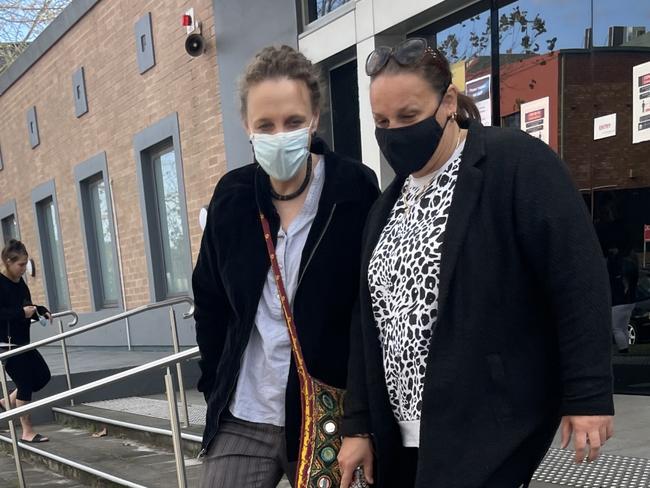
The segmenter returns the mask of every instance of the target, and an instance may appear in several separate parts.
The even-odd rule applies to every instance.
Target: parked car
[[[650,270],[646,269],[641,269],[639,273],[639,278],[636,293],[636,305],[634,309],[628,326],[629,338],[629,344],[635,344],[646,343],[650,342]]]

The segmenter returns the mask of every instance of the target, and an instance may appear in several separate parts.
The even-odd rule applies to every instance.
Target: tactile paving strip
[[[127,397],[118,399],[86,403],[89,406],[111,410],[130,413],[162,419],[169,419],[169,413],[168,402],[164,400],[136,397]],[[205,425],[205,420],[207,411],[207,407],[198,405],[188,405],[188,411],[191,425]],[[179,418],[182,418],[181,406],[179,402]]]
[[[638,458],[603,454],[593,463],[574,464],[574,452],[570,450],[550,449],[542,463],[533,477],[534,481],[549,483],[565,486],[580,488],[650,488],[650,460]]]

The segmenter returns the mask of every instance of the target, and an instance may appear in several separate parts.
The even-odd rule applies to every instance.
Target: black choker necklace
[[[276,200],[283,201],[288,201],[296,198],[302,194],[308,186],[311,178],[312,172],[312,164],[311,155],[307,159],[306,175],[304,180],[300,187],[294,192],[290,194],[286,195],[281,195],[276,192],[271,185],[270,188],[272,198]]]

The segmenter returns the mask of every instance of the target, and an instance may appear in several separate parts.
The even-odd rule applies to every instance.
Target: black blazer
[[[280,220],[271,199],[269,178],[256,163],[230,172],[221,179],[216,188],[209,207],[207,223],[193,277],[197,342],[201,352],[199,390],[204,393],[208,408],[202,448],[208,449],[217,431],[222,412],[228,405],[236,385],[241,359],[248,342],[270,264],[259,217],[260,209],[264,211],[276,240]],[[293,311],[303,354],[310,374],[328,384],[342,388],[346,386],[351,315],[358,296],[362,231],[370,208],[380,193],[374,172],[362,164],[342,157],[330,151],[321,140],[314,140],[311,151],[325,156],[325,180],[317,212],[302,254],[299,283],[294,299]],[[286,436],[289,461],[297,458],[301,414],[298,376],[292,359],[286,394]]]
[[[613,414],[611,362],[610,292],[604,260],[584,202],[576,190],[563,163],[547,145],[517,130],[486,127],[471,123],[448,221],[442,253],[438,322],[435,327],[429,353],[423,397],[417,488],[489,487],[515,487],[528,480],[548,448],[562,415]],[[405,179],[396,179],[372,208],[364,234],[359,321],[353,325],[344,432],[349,433],[373,432],[376,445],[378,487],[400,487],[399,452],[402,440],[388,400],[377,328],[372,313],[367,281],[368,262]]]

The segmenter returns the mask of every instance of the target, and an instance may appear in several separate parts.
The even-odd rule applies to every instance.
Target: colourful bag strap
[[[277,259],[269,224],[264,214],[260,212],[260,218],[264,233],[264,237],[278,292],[285,322],[287,326],[300,384],[300,394],[303,418],[301,424],[301,431],[298,463],[296,473],[296,488],[307,487],[309,480],[310,461],[313,455],[314,443],[312,428],[315,419],[314,394],[314,384],[308,373],[297,334],[295,323]]]
[[[302,370],[308,378],[308,375],[300,344],[298,338],[295,323],[277,259],[269,224],[263,213],[259,213],[263,229],[266,246],[273,271],[285,322],[287,326],[291,342],[293,354],[298,368],[298,372],[300,376]]]

